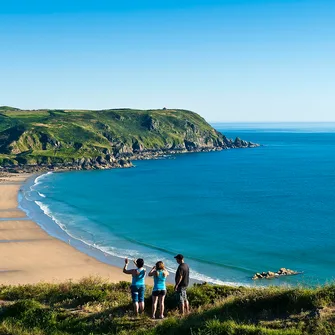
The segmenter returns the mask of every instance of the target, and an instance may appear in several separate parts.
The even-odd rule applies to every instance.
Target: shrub
[[[56,324],[56,313],[45,307],[39,303],[33,300],[23,300],[17,302],[12,305],[7,307],[4,312],[2,317],[8,317],[17,319],[19,324],[26,327],[31,328],[35,328],[35,327],[47,329],[54,328]]]
[[[168,318],[162,322],[158,320],[152,321],[146,315],[133,319],[129,283],[108,284],[96,278],[88,278],[79,283],[67,282],[59,285],[53,284],[46,284],[0,287],[1,300],[5,300],[0,308],[0,335],[75,335],[104,334],[165,335],[174,334],[207,335],[213,334],[254,335],[335,335],[334,312],[335,284],[315,289],[303,288],[250,288],[209,285],[195,285],[188,290],[192,313],[186,317],[181,317],[177,310],[178,303],[172,285],[167,286],[166,309]],[[151,290],[149,286],[146,293],[146,313],[151,315]]]

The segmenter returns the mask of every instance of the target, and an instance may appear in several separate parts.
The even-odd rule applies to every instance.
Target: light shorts
[[[178,288],[177,293],[176,291],[177,295],[177,298],[181,304],[188,301],[187,296],[187,289],[186,287],[184,288]]]

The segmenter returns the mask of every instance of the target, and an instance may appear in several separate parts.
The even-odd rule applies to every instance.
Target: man
[[[189,304],[186,291],[189,284],[189,266],[184,262],[184,258],[183,255],[179,254],[174,257],[179,265],[175,277],[175,285],[174,289],[176,293],[177,292],[180,305],[180,311],[182,315],[190,313],[189,312]]]

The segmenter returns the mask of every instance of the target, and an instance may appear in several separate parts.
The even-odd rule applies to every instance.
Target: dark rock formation
[[[262,279],[271,279],[276,278],[282,276],[286,276],[302,274],[304,272],[299,272],[284,268],[280,268],[277,272],[266,271],[268,272],[256,273],[252,278],[253,280]]]

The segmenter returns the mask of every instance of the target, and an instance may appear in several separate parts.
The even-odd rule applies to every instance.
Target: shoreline
[[[29,189],[35,182],[37,178],[55,171],[31,174],[24,173],[16,174],[0,173],[0,245],[4,250],[7,263],[9,258],[14,266],[18,260],[22,270],[14,267],[2,267],[5,261],[0,268],[0,284],[31,284],[43,282],[59,283],[69,280],[76,282],[86,277],[97,276],[110,282],[131,281],[131,276],[122,273],[124,258],[106,253],[98,248],[72,236],[64,230],[33,201],[25,200],[29,206],[21,206],[22,199],[25,199],[23,188]],[[36,257],[39,250],[45,252],[45,244],[47,244],[47,254],[51,261],[48,262],[40,256]],[[25,258],[18,254],[28,249],[27,255],[33,253],[34,265],[32,259],[21,261]],[[239,286],[256,286],[253,284],[226,282],[220,285]],[[166,282],[173,285],[174,273],[169,270],[170,274]],[[190,277],[190,284],[202,283],[205,281]],[[50,267],[49,263],[54,259],[57,263],[57,269]],[[152,279],[147,277],[146,284],[150,286],[153,284]],[[14,250],[14,255],[7,257],[8,251]],[[7,200],[2,197],[4,193],[10,194]],[[145,266],[148,272],[151,267]],[[7,178],[2,177],[7,174]],[[52,255],[55,251],[57,255]]]
[[[70,171],[65,170],[61,171],[46,171],[33,174],[24,181],[19,193],[19,208],[25,212],[30,219],[31,219],[42,229],[49,235],[57,239],[74,248],[78,251],[88,256],[93,258],[102,263],[118,268],[121,273],[124,263],[124,257],[120,255],[110,253],[102,249],[97,245],[91,244],[81,238],[73,235],[62,227],[62,224],[57,222],[53,215],[49,215],[41,206],[42,205],[35,203],[42,200],[32,201],[31,199],[27,200],[27,195],[24,194],[31,192],[31,187],[39,183],[39,178],[53,173],[76,172],[78,171]],[[240,282],[222,282],[218,279],[208,277],[204,275],[208,278],[195,278],[190,277],[190,284],[198,284],[206,282],[212,284],[235,286],[249,286],[249,284]],[[175,270],[171,269],[168,269],[170,274],[166,283],[174,285],[174,278]],[[144,255],[145,267],[148,273],[152,266]],[[148,285],[153,285],[153,280],[147,277],[146,281]],[[32,191],[37,193],[41,196],[40,192]],[[195,275],[200,275],[196,271]],[[131,268],[132,261],[129,267]],[[128,280],[130,281],[131,276]],[[171,257],[173,260],[173,255]]]
[[[6,261],[0,267],[0,284],[33,284],[43,282],[59,283],[70,280],[76,282],[86,277],[99,277],[110,282],[116,283],[122,281],[131,282],[131,276],[122,273],[125,258],[102,251],[95,246],[73,236],[65,230],[37,205],[35,201],[27,200],[23,194],[24,190],[29,192],[30,187],[35,184],[36,179],[50,173],[57,173],[55,171],[46,171],[42,173],[30,174],[26,173],[14,174],[7,173],[8,178],[1,178],[4,173],[0,173],[0,247],[4,249],[3,254],[7,255]],[[205,283],[233,286],[244,286],[249,287],[253,286],[264,287],[260,284],[236,282],[230,282],[218,283],[210,281],[190,278],[190,285]],[[167,284],[174,284],[174,272],[169,269],[170,275],[167,279]],[[9,203],[3,201],[1,195],[10,189]],[[14,267],[1,267],[9,262],[14,265],[18,262],[22,269],[18,269]],[[36,254],[42,251],[48,255],[49,262]],[[153,280],[147,276],[146,283],[149,287],[153,285]],[[32,255],[32,259],[23,259],[22,254]],[[48,266],[51,261],[56,261],[58,266]],[[9,250],[13,250],[14,255],[7,256]],[[148,272],[152,266],[145,265]],[[28,206],[21,206],[23,200]],[[132,261],[128,267],[132,269]],[[68,171],[57,171],[58,173]]]
[[[98,276],[110,282],[130,281],[131,277],[122,273],[123,262],[120,258],[121,263],[119,267],[100,261],[58,238],[49,234],[37,223],[29,218],[23,210],[19,208],[18,197],[22,184],[32,178],[36,178],[36,175],[24,173],[17,174],[5,173],[0,173],[0,251],[3,256],[0,271],[0,284],[10,285],[27,284],[31,284],[43,282],[58,283],[70,280],[75,282],[85,277]]]
[[[66,171],[44,171],[44,173],[37,173],[33,174],[23,182],[18,193],[18,208],[24,212],[28,218],[25,219],[30,219],[35,222],[38,226],[50,236],[62,242],[83,254],[94,259],[100,263],[116,268],[125,278],[119,280],[131,281],[131,276],[122,274],[122,270],[124,265],[124,257],[111,254],[102,250],[98,247],[88,243],[84,240],[74,236],[69,232],[64,229],[57,223],[53,217],[48,215],[39,205],[35,203],[37,201],[28,201],[23,193],[28,191],[35,183],[37,178],[53,173],[59,173],[70,172],[65,170]],[[174,284],[174,272],[170,271],[170,275],[167,279],[167,283]],[[153,285],[153,280],[147,276],[146,279],[146,284],[150,286]],[[190,279],[190,283],[200,283],[200,281],[195,279]],[[151,266],[146,264],[144,266],[149,273]],[[129,264],[129,268],[133,268],[132,260],[129,256],[130,263]],[[24,206],[20,205],[24,202]]]

